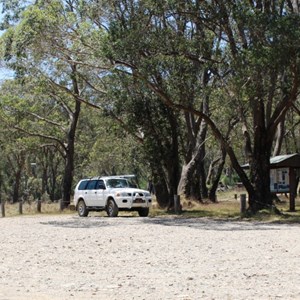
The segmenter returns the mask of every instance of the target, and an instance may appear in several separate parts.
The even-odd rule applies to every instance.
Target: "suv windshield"
[[[108,179],[107,182],[107,187],[110,188],[122,188],[129,187],[128,181],[125,179]]]

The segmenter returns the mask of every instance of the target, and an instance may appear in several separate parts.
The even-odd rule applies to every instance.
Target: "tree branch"
[[[13,128],[22,132],[30,136],[38,137],[54,141],[58,144],[66,151],[67,151],[67,149],[65,145],[62,141],[55,137],[42,134],[38,133],[34,133],[27,130],[16,125],[14,125]]]
[[[26,112],[27,114],[32,116],[40,120],[45,121],[45,122],[55,126],[59,127],[64,131],[65,131],[65,127],[58,123],[43,117],[37,114],[30,112]]]

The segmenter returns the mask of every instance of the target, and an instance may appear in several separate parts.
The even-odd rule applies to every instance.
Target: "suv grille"
[[[144,199],[140,198],[137,198],[133,200],[133,203],[145,203],[146,201]]]
[[[134,196],[138,197],[137,196],[143,197],[145,195],[143,193],[135,192],[134,191]]]

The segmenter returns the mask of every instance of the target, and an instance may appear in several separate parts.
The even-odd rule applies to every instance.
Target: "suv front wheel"
[[[109,199],[107,205],[107,210],[106,208],[107,214],[110,217],[117,217],[118,213],[118,208],[114,200],[113,199]]]
[[[78,215],[81,217],[87,217],[89,212],[86,207],[85,202],[82,200],[80,200],[77,207]]]
[[[149,208],[147,207],[142,207],[144,208],[139,208],[138,211],[139,216],[142,217],[147,217],[149,213]]]

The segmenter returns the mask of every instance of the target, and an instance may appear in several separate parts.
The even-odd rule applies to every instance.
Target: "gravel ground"
[[[165,299],[180,300],[197,299],[300,299],[300,226],[241,222],[216,221],[209,219],[181,219],[170,217],[145,218],[133,217],[123,217],[113,218],[92,216],[87,218],[80,218],[74,215],[48,216],[39,216],[4,218],[0,219],[1,232],[0,257],[0,299],[39,299],[43,300],[54,299],[149,299],[154,300]]]

